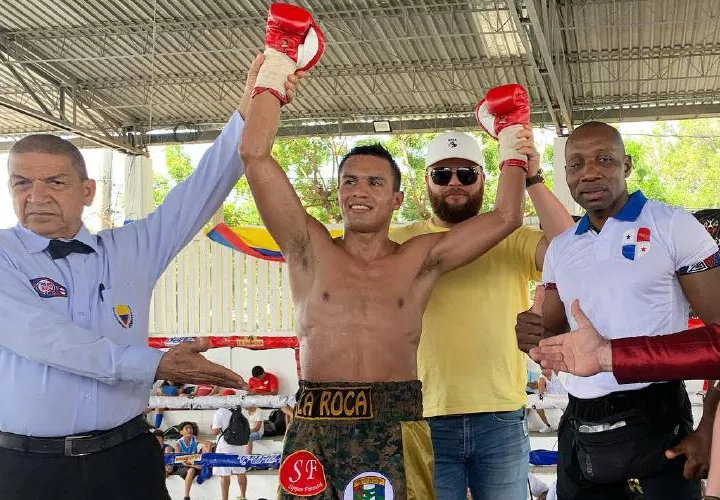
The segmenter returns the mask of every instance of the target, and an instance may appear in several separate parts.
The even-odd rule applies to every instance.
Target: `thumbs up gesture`
[[[542,307],[544,299],[545,290],[542,285],[538,285],[535,290],[534,300],[531,308],[517,315],[515,330],[519,349],[527,353],[533,348],[537,346],[543,334],[542,317]]]
[[[540,363],[543,368],[547,368],[557,371],[563,371],[580,376],[589,376],[604,371],[612,371],[612,352],[610,346],[610,342],[601,336],[581,309],[579,301],[575,299],[572,304],[571,312],[579,328],[568,333],[555,336],[540,341],[539,346],[531,350],[530,355],[535,361]]]

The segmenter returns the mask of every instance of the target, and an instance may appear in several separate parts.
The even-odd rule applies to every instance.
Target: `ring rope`
[[[277,469],[280,465],[281,455],[277,454],[259,455],[261,454],[245,455],[222,453],[182,454],[173,453],[164,455],[165,465],[174,465],[220,467],[252,467],[258,469]]]
[[[171,396],[151,396],[149,402],[148,408],[158,408],[180,410],[209,410],[221,408],[235,408],[239,406],[245,408],[256,407],[264,409],[279,409],[289,406],[294,407],[296,401],[294,395],[285,395],[269,396],[261,395],[257,396],[237,395],[232,396],[203,396],[193,397]]]
[[[295,355],[296,366],[298,378],[301,378],[300,365],[300,352],[298,339],[294,336],[219,336],[197,337],[190,336],[186,337],[162,337],[152,336],[148,338],[149,346],[157,349],[170,348],[183,342],[209,339],[211,348],[236,347],[244,348],[254,350],[264,350],[288,348],[294,349]]]

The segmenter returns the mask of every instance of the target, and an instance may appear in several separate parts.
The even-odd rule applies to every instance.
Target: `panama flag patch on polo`
[[[651,248],[650,238],[651,232],[649,228],[645,227],[642,227],[626,231],[623,235],[622,256],[629,260],[636,260],[648,254]]]

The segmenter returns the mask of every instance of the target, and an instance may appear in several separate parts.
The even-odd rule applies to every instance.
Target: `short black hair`
[[[164,439],[165,433],[160,429],[154,429],[152,432],[153,435],[159,437],[163,437]]]
[[[33,153],[41,153],[66,156],[70,159],[71,165],[78,173],[80,177],[83,181],[88,179],[87,168],[83,156],[77,147],[70,142],[57,136],[50,134],[34,134],[25,137],[14,143],[9,152],[9,157],[14,154]]]
[[[197,436],[199,433],[199,429],[198,425],[194,422],[188,421],[184,421],[177,427],[179,431],[181,431],[188,425],[192,427],[193,431],[193,435]]]
[[[254,366],[252,369],[252,376],[256,378],[261,376],[265,373],[264,369],[261,366],[257,365],[259,366]]]
[[[401,172],[396,162],[389,151],[379,143],[373,143],[375,144],[355,146],[342,158],[338,167],[338,181],[340,179],[345,162],[352,156],[361,155],[366,155],[373,156],[387,160],[389,163],[394,177],[393,188],[395,192],[400,191],[401,181]]]

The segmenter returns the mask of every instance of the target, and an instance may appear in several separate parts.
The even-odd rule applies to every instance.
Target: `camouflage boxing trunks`
[[[295,410],[295,417],[288,428],[283,449],[283,460],[279,471],[280,485],[278,497],[282,499],[299,498],[351,500],[433,500],[435,496],[432,482],[433,472],[433,454],[429,426],[422,416],[422,402],[421,383],[416,381],[373,383],[316,383],[301,380]]]

